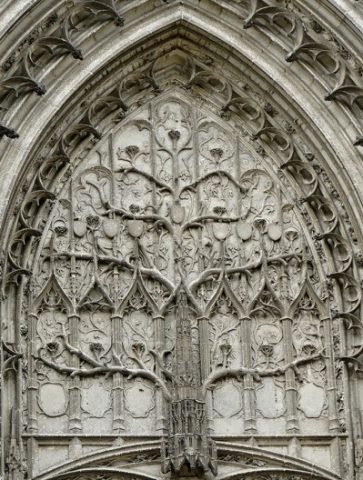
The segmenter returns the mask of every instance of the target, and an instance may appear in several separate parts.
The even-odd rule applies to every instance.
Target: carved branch
[[[143,171],[133,166],[129,167],[121,168],[115,172],[118,173],[136,173],[140,175],[154,183],[157,186],[167,191],[171,194],[174,193],[172,189],[169,185],[153,176],[153,175]]]
[[[219,340],[225,335],[228,333],[232,332],[232,331],[237,329],[240,324],[239,320],[238,322],[235,323],[235,324],[224,329],[215,336],[213,343],[214,343],[211,353],[211,358],[212,360],[214,356],[217,349]]]
[[[156,374],[147,368],[147,367],[139,356],[136,355],[128,357],[135,362],[139,367],[139,369],[129,369],[125,368],[125,373],[128,377],[130,379],[134,377],[141,376],[148,379],[154,383],[159,387],[160,387],[164,394],[166,399],[171,400],[171,394],[168,389],[164,381]]]
[[[64,332],[61,338],[63,338],[64,344],[67,350],[72,354],[76,355],[79,359],[84,361],[93,366],[94,367],[103,367],[104,365],[91,357],[78,348],[74,347],[68,342],[66,333]]]
[[[224,176],[228,178],[235,186],[244,192],[245,192],[245,187],[234,179],[234,177],[229,173],[223,170],[214,170],[200,177],[196,180],[190,184],[183,187],[180,192],[180,196],[184,191],[189,190],[194,190],[197,185],[212,176]]]
[[[4,376],[8,373],[7,372],[11,370],[16,371],[17,369],[17,363],[23,356],[23,354],[14,349],[8,345],[3,341],[2,340],[2,344],[3,350],[5,355],[4,356],[2,368]]]
[[[159,367],[161,371],[168,380],[172,381],[173,377],[172,372],[165,368],[163,360],[164,355],[171,352],[170,350],[162,352],[162,354],[161,354],[154,350],[150,350],[150,352],[153,356]]]
[[[304,364],[311,362],[320,358],[324,355],[322,350],[314,355],[307,357],[297,359],[283,366],[272,369],[263,370],[243,367],[233,368],[226,368],[214,369],[206,379],[203,384],[202,389],[203,395],[205,395],[208,389],[217,381],[225,378],[232,377],[241,378],[248,374],[252,376],[256,381],[260,381],[261,377],[268,377],[281,375],[291,368],[296,372],[298,367]]]
[[[163,275],[159,272],[159,270],[148,268],[139,267],[140,273],[143,275],[148,276],[154,279],[155,280],[157,280],[165,286],[171,291],[175,291],[175,285]]]
[[[168,279],[158,270],[154,268],[147,268],[139,266],[140,273],[153,279],[158,281],[162,284],[169,290],[172,292],[176,288],[173,282]],[[113,264],[134,271],[136,266],[126,260],[110,256],[101,255],[97,256],[98,262],[104,262]],[[93,256],[89,254],[76,252],[69,252],[66,251],[55,254],[55,258],[65,257],[70,258],[73,256],[75,258],[85,260],[93,260]]]
[[[110,214],[108,213],[115,213],[121,215],[123,218],[137,220],[141,220],[147,222],[153,222],[163,224],[170,234],[174,236],[174,229],[171,223],[164,217],[156,214],[140,215],[136,215],[121,208],[114,207],[110,204],[107,205],[108,210],[104,213]]]
[[[123,365],[119,356],[118,357],[114,351],[112,353],[113,359],[116,365],[107,365],[93,359],[81,350],[70,345],[64,336],[64,342],[67,349],[70,353],[75,355],[80,359],[92,366],[92,368],[74,367],[70,367],[66,365],[60,365],[53,361],[47,359],[41,355],[41,347],[38,351],[37,355],[33,355],[34,358],[41,361],[47,366],[61,373],[70,375],[72,378],[76,376],[85,377],[101,374],[111,374],[120,373],[130,379],[136,377],[141,377],[149,380],[162,390],[164,395],[167,400],[171,400],[171,395],[163,379],[147,368],[140,358],[136,356],[129,357],[140,367],[138,368],[128,368]]]
[[[220,222],[227,223],[236,222],[240,220],[240,217],[221,217],[217,215],[203,215],[205,216],[196,217],[193,219],[185,223],[182,227],[183,231],[187,229],[187,228],[196,227],[203,227],[202,222],[206,221],[207,220],[212,220],[216,222]]]
[[[221,274],[223,270],[222,268],[210,268],[200,273],[200,274],[194,281],[189,284],[189,288],[192,293],[195,292],[199,285],[206,281],[210,276],[216,276]],[[224,270],[227,275],[231,275],[241,273],[249,273],[249,271],[258,268],[262,263],[262,253],[261,251],[259,259],[254,262],[252,262],[240,267],[226,268]]]

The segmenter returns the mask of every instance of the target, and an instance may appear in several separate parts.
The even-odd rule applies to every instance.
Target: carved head
[[[93,342],[91,343],[90,344],[90,348],[91,352],[96,353],[101,353],[104,349],[103,345],[99,342]]]

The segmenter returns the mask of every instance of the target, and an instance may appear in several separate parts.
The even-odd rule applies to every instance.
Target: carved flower
[[[213,208],[213,212],[217,215],[221,215],[225,214],[227,210],[226,209],[225,207],[220,206],[216,206]]]
[[[181,135],[179,131],[177,130],[170,130],[168,133],[169,137],[171,140],[175,140],[175,141],[179,140]]]
[[[91,214],[86,216],[86,222],[89,228],[93,229],[91,230],[96,230],[100,227],[101,223],[101,222],[100,218],[96,215],[91,215]]]
[[[320,240],[324,239],[324,234],[320,233],[316,233],[318,234],[313,235],[313,239],[316,240]]]
[[[219,158],[220,159],[222,157],[223,153],[223,149],[221,148],[214,148],[210,149],[210,151],[211,155],[215,158]]]
[[[260,232],[264,232],[266,228],[266,220],[262,218],[256,218],[254,221],[254,225]]]
[[[316,353],[316,348],[313,344],[309,343],[306,343],[302,348],[303,353],[306,355],[314,355],[312,354]]]
[[[141,356],[144,351],[145,351],[145,347],[144,343],[140,342],[136,342],[132,344],[132,349],[134,353],[138,356]]]
[[[102,344],[98,342],[94,342],[90,343],[90,348],[91,352],[96,353],[101,353],[103,350],[104,349]]]
[[[181,386],[186,385],[186,386],[193,385],[194,381],[194,377],[191,375],[179,375],[177,379],[177,383]]]
[[[124,24],[124,20],[121,16],[117,15],[114,20],[116,25],[122,27]]]
[[[221,344],[220,343],[219,347],[223,355],[224,356],[228,356],[230,354],[232,347],[228,342],[225,342]]]
[[[138,146],[134,145],[130,145],[125,148],[125,150],[126,154],[131,158],[135,157],[139,152],[140,150]]]
[[[133,204],[132,203],[129,207],[130,212],[134,214],[135,214],[139,213],[141,209],[139,205]]]
[[[266,103],[265,103],[263,107],[266,113],[272,116],[274,116],[274,115],[276,112],[272,105],[268,102]]]
[[[47,350],[52,354],[57,352],[59,348],[59,346],[58,342],[54,341],[50,341],[52,342],[48,342],[46,348],[47,346]]]
[[[59,225],[54,228],[54,230],[55,234],[59,236],[64,236],[67,232],[68,230],[66,226],[62,225]]]
[[[267,357],[271,357],[273,354],[273,345],[268,344],[264,344],[259,347],[259,349],[263,355],[265,355]]]

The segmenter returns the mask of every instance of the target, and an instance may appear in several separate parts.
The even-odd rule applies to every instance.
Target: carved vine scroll
[[[330,365],[332,360],[330,319],[321,288],[298,217],[278,181],[262,163],[258,165],[235,133],[216,117],[195,108],[187,97],[168,95],[144,107],[104,141],[72,174],[64,190],[56,200],[39,245],[29,300],[30,346],[29,376],[34,401],[29,404],[29,431],[37,432],[44,428],[36,407],[38,401],[44,415],[62,417],[66,429],[82,431],[101,408],[90,404],[96,379],[103,378],[98,395],[104,399],[107,429],[132,432],[128,418],[148,418],[150,434],[158,424],[161,431],[169,432],[169,441],[164,448],[164,468],[182,472],[184,468],[216,471],[213,447],[207,432],[215,426],[217,432],[222,419],[247,432],[259,432],[259,418],[278,419],[286,413],[285,432],[304,432],[304,423],[319,417],[329,431],[338,429],[334,375]],[[46,402],[47,390],[61,393],[63,381],[72,388],[68,404],[60,402],[58,411]],[[145,408],[138,411],[131,403],[138,401],[137,384],[146,393]],[[231,400],[227,410],[223,406],[223,395],[229,395]],[[180,436],[185,435],[184,442],[191,442],[187,454]],[[186,423],[188,417],[199,424],[192,427]],[[316,397],[316,405],[310,406],[311,394]],[[273,405],[269,400],[270,394],[276,399]]]
[[[113,91],[93,102],[78,124],[68,127],[49,157],[44,159],[26,190],[11,233],[4,271],[3,292],[5,300],[20,291],[19,319],[22,351],[6,343],[8,365],[13,369],[21,355],[27,360],[22,375],[25,434],[33,440],[54,431],[77,442],[78,437],[96,435],[115,438],[146,436],[161,438],[161,469],[164,474],[192,475],[219,474],[216,439],[227,436],[262,437],[280,435],[290,439],[314,437],[317,424],[321,435],[335,439],[344,434],[346,420],[341,366],[337,367],[341,339],[337,331],[338,318],[352,331],[359,326],[360,291],[351,246],[345,235],[344,224],[313,154],[300,144],[251,96],[235,88],[225,79],[217,78],[209,68],[179,51],[168,60],[148,62],[142,71],[125,76]],[[161,70],[172,71],[174,59],[183,60],[182,78],[166,82]],[[117,125],[105,134],[100,127],[106,115],[118,113]],[[198,95],[212,91],[216,102],[212,107]],[[335,301],[332,291],[350,293]],[[354,363],[358,353],[346,360]]]

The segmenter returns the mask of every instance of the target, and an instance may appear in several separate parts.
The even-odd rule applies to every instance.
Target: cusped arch
[[[50,480],[54,478],[67,478],[71,479],[82,474],[92,477],[101,474],[110,474],[145,479],[149,478],[154,479],[160,478],[156,468],[160,451],[160,443],[149,441],[143,444],[134,444],[129,446],[115,447],[90,454],[81,459],[71,461],[58,466],[47,472],[36,476],[34,480]],[[220,454],[220,459],[222,467],[220,478],[224,480],[238,478],[250,478],[257,475],[268,476],[286,476],[295,475],[300,478],[311,477],[318,479],[335,480],[341,477],[328,470],[313,464],[307,461],[269,451],[265,449],[243,445],[238,445],[225,442],[218,443]],[[138,463],[132,465],[131,459],[138,456],[141,450],[143,454]]]
[[[317,85],[313,98],[307,94],[306,83],[312,78],[308,70],[299,64],[294,64],[291,78],[281,69],[282,61],[273,62],[279,51],[279,45],[275,43],[269,54],[256,54],[256,48],[263,48],[265,35],[258,33],[255,45],[249,32],[242,46],[236,22],[228,26],[223,17],[213,19],[201,8],[192,8],[190,4],[180,5],[176,2],[163,7],[163,16],[152,10],[142,18],[142,29],[139,22],[138,33],[130,21],[129,38],[117,38],[112,32],[94,48],[92,59],[84,63],[82,67],[66,65],[59,70],[60,83],[68,75],[67,85],[69,89],[67,94],[57,90],[57,83],[48,90],[50,101],[35,102],[31,114],[38,119],[38,113],[46,103],[47,107],[39,116],[39,122],[26,126],[27,116],[19,117],[18,122],[31,151],[28,155],[8,143],[5,158],[14,158],[14,171],[27,173],[27,190],[18,214],[14,203],[23,182],[18,174],[11,195],[10,188],[5,196],[13,198],[6,219],[15,211],[15,220],[6,221],[4,249],[10,248],[11,252],[5,263],[4,293],[11,299],[16,295],[26,295],[27,274],[34,272],[33,239],[42,236],[40,244],[47,248],[47,232],[51,227],[52,206],[50,200],[57,199],[73,169],[78,170],[89,153],[98,151],[99,158],[109,155],[112,148],[113,125],[123,117],[121,128],[137,116],[144,106],[170,100],[174,96],[174,101],[184,98],[202,112],[210,111],[215,123],[236,136],[240,135],[255,162],[265,165],[282,192],[287,192],[291,202],[286,202],[281,215],[289,225],[284,240],[286,245],[293,245],[301,231],[304,239],[294,253],[287,253],[286,258],[269,260],[275,272],[272,276],[273,288],[279,288],[278,273],[293,259],[299,262],[299,255],[305,256],[304,270],[314,277],[317,294],[328,312],[334,314],[332,319],[327,315],[324,333],[318,332],[319,340],[328,339],[323,356],[321,352],[301,358],[295,356],[293,349],[287,350],[276,364],[271,363],[268,357],[280,347],[256,344],[256,354],[241,356],[243,367],[237,365],[238,355],[229,358],[231,344],[226,336],[219,347],[224,358],[222,366],[219,359],[210,373],[208,369],[208,353],[206,348],[201,348],[201,341],[195,338],[189,348],[190,359],[200,347],[202,375],[205,380],[202,390],[207,399],[208,408],[213,409],[213,386],[215,382],[228,382],[232,376],[243,383],[245,428],[249,434],[255,435],[260,425],[253,408],[253,382],[261,381],[261,365],[268,365],[262,375],[274,377],[265,391],[282,388],[275,378],[283,375],[288,386],[287,403],[292,402],[293,391],[300,387],[294,380],[300,367],[303,371],[302,380],[307,385],[321,382],[320,376],[328,372],[329,381],[326,386],[330,393],[324,404],[323,416],[329,417],[329,432],[335,443],[326,449],[339,449],[338,431],[347,421],[350,434],[349,415],[337,418],[336,409],[341,407],[339,395],[334,394],[337,388],[343,390],[341,378],[338,386],[333,382],[334,373],[330,361],[339,356],[339,351],[334,349],[331,325],[339,319],[347,320],[346,325],[356,327],[360,326],[359,239],[359,217],[360,205],[356,189],[349,180],[337,174],[345,155],[359,156],[352,146],[352,131],[340,141],[332,135],[349,116],[337,107],[331,107],[332,116],[323,120],[319,112],[321,87]],[[122,305],[120,311],[113,312],[112,320],[115,338],[115,350],[101,353],[100,342],[94,341],[92,348],[99,358],[87,357],[68,342],[77,342],[77,315],[72,315],[73,335],[67,342],[72,364],[53,369],[60,375],[71,374],[73,392],[77,391],[82,383],[76,375],[84,375],[85,363],[102,373],[104,355],[117,359],[113,386],[106,385],[106,390],[120,392],[123,388],[121,377],[141,376],[146,383],[140,385],[140,391],[155,385],[156,404],[164,405],[161,396],[168,401],[174,396],[170,392],[170,371],[164,362],[174,345],[162,345],[160,339],[154,345],[165,348],[159,352],[150,352],[146,365],[141,357],[144,353],[144,343],[131,337],[130,343],[139,372],[123,364],[123,354],[120,332],[122,321],[120,313],[126,305]],[[184,323],[179,330],[196,331],[196,325],[188,326],[185,310],[196,310],[195,294],[202,295],[200,287],[208,279],[219,280],[215,272],[199,272],[189,283],[183,280],[174,284],[152,271],[153,267],[145,263],[146,256],[144,252],[143,264],[137,274],[163,285],[156,294],[168,297],[161,310],[163,314],[173,315],[173,307]],[[216,267],[219,275],[223,269],[231,275],[240,274],[244,279],[237,294],[248,291],[250,278],[244,272],[255,269],[272,254],[275,243],[280,241],[280,232],[273,221],[269,232],[258,218],[261,235],[269,238],[267,247],[243,269],[227,264]],[[225,181],[230,182],[243,199],[252,195],[250,187],[231,174],[221,174],[219,166],[214,173],[207,173],[206,177],[224,177]],[[184,226],[182,201],[175,201],[168,211],[162,215],[161,229],[167,226],[167,222]],[[17,311],[14,318],[12,307],[8,306],[10,330],[17,346],[28,342],[19,338],[23,312]],[[223,219],[226,215],[224,203],[213,207],[219,209],[212,213],[198,215],[196,224],[206,222],[227,223]],[[288,410],[288,429],[290,434],[299,433],[299,415],[309,416],[308,409],[301,408],[298,413]],[[140,217],[146,216],[133,211],[121,214],[130,221],[128,229],[134,229],[133,239],[137,239],[140,233]],[[238,319],[241,323],[239,332],[246,344],[254,338],[248,325],[251,320],[241,312]],[[124,428],[123,405],[114,399],[118,411],[113,424],[121,437]],[[343,321],[338,334],[334,333],[337,343],[345,344],[347,335],[348,345],[357,340],[350,332],[346,334]],[[104,232],[108,240],[114,238],[113,215],[120,215],[120,211],[108,207],[110,214],[109,222]],[[152,303],[154,332],[159,335],[163,327],[156,303]],[[246,220],[239,231],[239,240],[249,243],[251,225]],[[167,423],[159,408],[156,435],[168,433]],[[124,257],[110,261],[115,278],[126,265]],[[167,132],[170,151],[180,137],[180,130],[174,128]],[[150,119],[145,116],[135,121],[140,131],[150,132]],[[221,225],[212,232],[218,242],[223,243],[228,236]],[[204,315],[197,316],[199,330],[208,336],[208,322]],[[126,59],[121,83],[115,84],[120,58]],[[287,316],[283,320],[284,335],[291,339],[292,332],[287,323],[295,321]],[[305,475],[307,466],[302,464],[291,469],[291,474]],[[295,272],[294,265],[288,275],[284,274],[280,284],[287,283],[286,278],[299,278],[300,274]],[[148,62],[152,44],[158,42],[161,51]],[[153,188],[169,190],[166,180],[158,178]],[[200,178],[195,177],[185,192],[190,192],[198,186]],[[221,148],[216,142],[211,156],[218,160]],[[326,363],[309,372],[309,361]],[[345,193],[349,189],[357,200],[349,204]],[[337,477],[317,469],[317,477],[327,478]],[[288,303],[295,292],[285,291],[282,299]],[[166,463],[170,462],[172,447],[161,446],[168,457]],[[302,127],[298,124],[314,117],[315,124]],[[47,145],[43,139],[52,134],[56,137],[56,148],[53,140]],[[294,120],[294,115],[300,115],[296,128],[286,124]],[[42,147],[41,169],[34,163]],[[80,431],[80,419],[72,422],[72,430]],[[147,54],[141,60],[135,57],[139,48]],[[40,359],[29,356],[30,369]],[[266,89],[273,84],[276,88],[273,95],[267,94]],[[349,169],[357,180],[356,166],[353,162]],[[206,462],[200,457],[197,462],[199,468],[205,468]],[[243,74],[247,85],[242,85],[236,74]],[[80,100],[94,102],[94,106],[83,106]],[[195,228],[197,232],[200,226],[190,223],[185,229]],[[296,211],[298,220],[295,226],[291,214]],[[114,50],[103,48],[114,40]],[[225,74],[223,79],[215,72],[223,68]],[[63,134],[57,135],[67,123],[71,124]],[[18,105],[9,116],[10,120],[20,109]],[[228,60],[222,59],[223,52],[231,52]],[[136,149],[129,148],[128,156],[135,156]],[[73,405],[77,403],[77,392],[72,393]],[[38,478],[52,478],[50,473],[43,473]],[[53,125],[48,125],[50,117],[56,112]],[[197,37],[205,42],[205,47],[198,46]],[[91,260],[93,253],[86,252],[84,259]],[[139,279],[139,290],[146,289],[145,284]],[[79,474],[92,471],[92,467],[85,467]],[[179,302],[186,308],[178,310],[174,304]],[[91,92],[82,88],[88,83],[92,85]],[[109,292],[102,292],[109,303],[111,299]],[[52,360],[45,365],[52,369],[56,363]],[[70,112],[77,102],[81,105],[75,112]],[[208,249],[209,238],[205,237],[203,246]],[[255,356],[260,355],[258,367],[254,364]],[[299,72],[304,80],[300,82],[295,81]],[[251,177],[257,172],[253,165],[250,170]],[[204,335],[204,346],[212,340]],[[140,427],[136,420],[133,427],[139,432]],[[259,86],[253,85],[252,79],[260,81]],[[33,135],[38,126],[41,134]],[[252,232],[257,231],[257,224],[252,226]],[[234,228],[235,217],[229,219]],[[103,247],[95,239],[96,248]],[[107,263],[103,251],[101,261]],[[32,100],[26,97],[23,106]],[[351,240],[352,224],[355,237]],[[198,399],[193,408],[199,409]],[[153,211],[147,221],[152,222]],[[213,432],[213,421],[208,428]],[[145,321],[141,315],[137,322]],[[102,95],[99,102],[94,97]],[[178,263],[184,257],[176,257]],[[139,244],[135,251],[141,252]],[[232,12],[227,9],[226,17]],[[214,8],[216,2],[209,2]],[[150,180],[150,173],[144,177]],[[74,279],[78,274],[73,270]],[[128,259],[129,267],[133,260]]]
[[[226,44],[223,38],[218,37],[220,30],[215,29],[211,29],[209,25],[207,26],[201,19],[199,14],[199,18],[194,12],[189,10],[187,5],[182,8],[186,9],[188,20],[188,24],[185,28],[189,30],[193,24],[196,27],[199,35],[204,35],[204,32],[208,32],[207,40],[213,32],[215,40],[218,38],[218,43],[222,45],[226,45],[227,49],[234,48],[238,52],[241,45],[236,46],[238,42],[230,40],[229,46]],[[164,28],[173,24],[177,19],[180,12],[175,6],[171,6],[169,10],[165,10],[165,14],[162,19],[159,18],[157,23],[152,29],[154,33],[152,35],[156,36],[160,35]],[[95,63],[100,61],[100,56],[95,55],[92,66],[82,69],[78,67],[76,69],[75,76],[77,77],[77,81],[72,82],[74,86],[72,91],[75,92],[80,87],[80,83],[82,71],[85,72],[96,71],[101,69],[101,63]],[[307,90],[303,87],[298,90],[305,93],[305,98],[303,98],[298,102],[294,99],[294,104],[299,105],[299,108],[305,108],[309,103],[312,97],[305,91]],[[273,63],[265,61],[265,64],[260,65],[261,72],[266,72],[261,75],[266,79],[271,75],[274,79],[276,74],[273,74],[267,70],[267,65],[269,69]],[[247,67],[252,60],[253,50],[252,47],[246,52],[241,53],[246,56],[247,60]],[[314,122],[314,118],[319,118],[318,110],[314,110],[316,111],[310,115],[310,119],[306,122],[309,123]],[[135,43],[140,42],[151,41],[150,35],[148,32],[148,38],[141,40],[135,40]],[[292,92],[296,84],[295,82],[287,98],[295,98]],[[341,147],[335,144],[334,151],[343,153]],[[287,85],[286,81],[288,80],[285,74],[285,78],[279,84]],[[107,62],[109,62],[111,58],[111,52],[107,52]],[[334,135],[327,133],[326,136],[334,140]],[[259,58],[253,60],[255,64],[254,71],[256,70],[256,66]],[[115,57],[116,49],[112,51],[113,58]],[[149,17],[145,15],[145,22],[149,21]],[[342,188],[340,193],[344,193],[344,188]],[[336,119],[340,117],[339,115],[335,115]],[[152,14],[150,14],[150,19],[153,19]],[[359,176],[359,171],[354,174]],[[143,31],[143,29],[139,29],[139,33]],[[64,102],[64,95],[62,92],[62,97]],[[91,76],[88,72],[87,77]],[[106,56],[103,61],[106,62]],[[38,113],[34,116],[38,117]],[[350,167],[354,168],[354,164]],[[331,170],[335,170],[334,166]],[[278,81],[276,78],[275,83]],[[182,24],[184,20],[181,20]],[[162,25],[158,25],[161,23],[162,21]],[[146,31],[150,32],[150,29]],[[249,54],[251,58],[248,58]],[[67,74],[69,79],[68,72]]]

